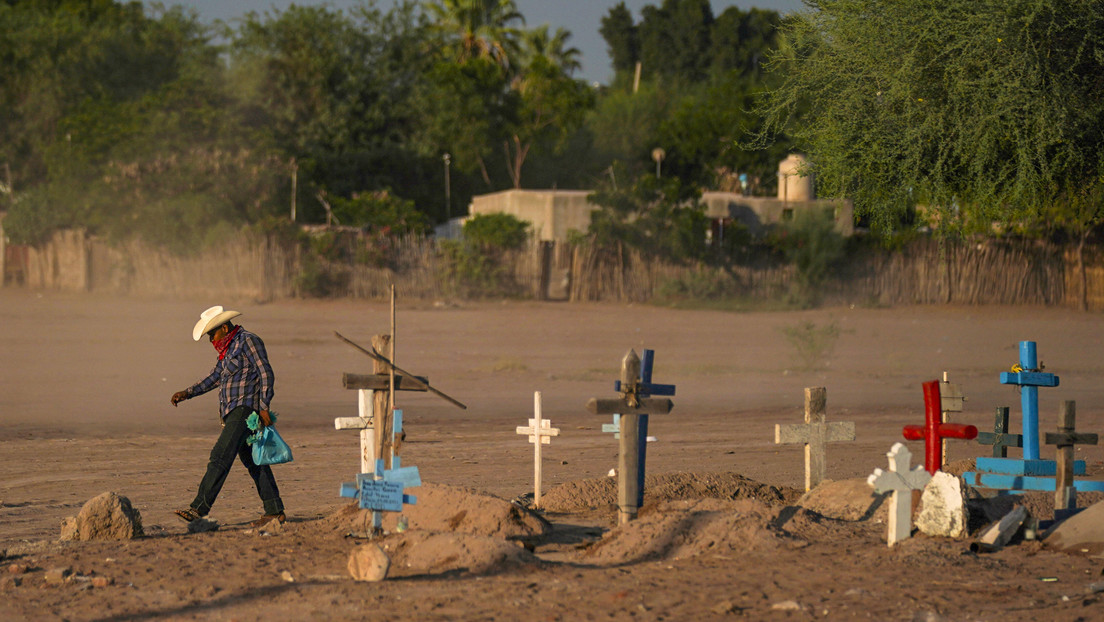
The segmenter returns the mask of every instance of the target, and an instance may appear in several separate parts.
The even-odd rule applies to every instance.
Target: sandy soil
[[[383,539],[393,560],[392,577],[381,583],[352,582],[345,568],[363,520],[337,492],[359,469],[357,433],[333,430],[333,417],[356,415],[356,394],[341,388],[341,372],[368,373],[371,361],[332,336],[335,330],[361,343],[390,328],[387,305],[356,302],[153,301],[0,290],[0,619],[133,620],[156,619],[351,619],[379,615],[400,619],[778,619],[1090,620],[1104,618],[1104,602],[1088,588],[1102,579],[1099,558],[1053,552],[1032,541],[987,556],[968,553],[968,542],[919,536],[889,549],[875,498],[863,519],[844,520],[794,505],[803,484],[803,450],[773,443],[773,424],[801,422],[804,386],[827,386],[829,421],[855,421],[858,440],[829,446],[828,477],[855,480],[886,464],[885,455],[905,424],[923,422],[921,383],[947,372],[969,398],[958,420],[991,430],[994,406],[1012,406],[1018,432],[1019,393],[997,380],[1017,360],[1019,340],[1035,340],[1047,369],[1061,376],[1061,387],[1041,390],[1042,428],[1053,428],[1060,400],[1077,400],[1078,429],[1094,433],[1104,427],[1104,391],[1099,390],[1104,324],[1098,315],[1043,308],[920,307],[891,309],[835,308],[804,312],[735,314],[635,306],[499,303],[433,305],[399,302],[397,362],[468,405],[463,411],[425,392],[400,394],[409,439],[402,448],[404,465],[418,465],[425,485],[409,531]],[[247,528],[262,508],[242,467],[234,468],[211,516],[223,526],[216,532],[193,534],[170,511],[190,502],[218,429],[214,394],[171,408],[168,397],[206,374],[215,356],[209,344],[189,339],[197,313],[215,302],[241,309],[241,323],[264,338],[277,376],[275,409],[297,459],[275,470],[291,520],[279,534],[263,535]],[[590,397],[611,397],[621,358],[629,348],[656,350],[655,382],[677,384],[674,411],[651,417],[648,498],[637,522],[617,528],[607,472],[617,464],[617,444],[583,408]],[[125,495],[142,514],[147,537],[126,542],[57,542],[61,520],[106,490]],[[545,522],[507,502],[532,491],[532,447],[514,430],[531,416],[533,391],[544,393],[544,413],[562,433],[544,448]],[[839,328],[838,341],[809,368],[784,334],[806,322]],[[1104,446],[1078,448],[1093,477],[1104,477]],[[948,458],[957,462],[989,453],[985,446],[953,440]],[[52,585],[44,575],[57,566],[71,570],[68,580]]]

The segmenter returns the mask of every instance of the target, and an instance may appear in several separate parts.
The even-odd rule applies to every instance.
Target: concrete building
[[[786,221],[802,210],[823,210],[830,211],[836,223],[836,229],[842,235],[849,236],[854,233],[853,203],[848,200],[824,200],[815,198],[814,180],[809,176],[800,175],[805,159],[795,153],[779,164],[778,194],[776,198],[747,196],[734,192],[703,192],[702,199],[708,217],[720,224],[729,221],[737,221],[745,225],[753,235],[762,235],[772,226]],[[544,241],[565,240],[570,230],[585,232],[590,222],[590,213],[599,207],[586,200],[591,191],[579,190],[507,190],[473,197],[469,210],[470,215],[497,213],[506,213],[530,223],[538,239]]]

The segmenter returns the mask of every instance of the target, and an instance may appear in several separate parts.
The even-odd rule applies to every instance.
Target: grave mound
[[[647,560],[688,558],[706,554],[720,555],[741,554],[751,551],[769,551],[788,546],[805,546],[806,540],[825,535],[829,529],[824,518],[800,508],[773,506],[755,498],[726,499],[705,498],[660,501],[649,511],[642,511],[638,519],[611,531],[604,539],[588,549],[584,556],[587,562],[606,564],[634,563]]]
[[[885,496],[876,494],[865,479],[847,479],[845,480],[825,480],[817,487],[806,493],[795,504],[826,517],[845,521],[886,520],[888,512]]]
[[[676,472],[664,474],[650,475],[645,477],[644,507],[668,500],[713,498],[718,499],[754,499],[770,505],[786,505],[799,498],[800,492],[792,488],[771,486],[754,481],[736,473],[724,472],[705,472],[697,473]],[[571,481],[554,487],[542,495],[541,504],[545,511],[566,513],[594,509],[615,509],[617,501],[617,482],[615,478],[604,477]]]
[[[391,560],[389,578],[432,574],[463,573],[482,575],[493,574],[513,569],[525,565],[536,564],[540,561],[519,543],[495,537],[462,533],[447,533],[427,531],[413,531],[388,536],[376,542]]]
[[[405,506],[402,514],[407,520],[407,529],[434,532],[460,533],[502,539],[517,539],[526,540],[540,537],[550,532],[550,525],[537,514],[502,499],[468,488],[426,483],[409,491],[417,497],[417,504]],[[371,525],[372,515],[371,510],[363,510],[354,502],[343,507],[328,517],[321,520],[321,526],[325,529],[344,532],[367,532]],[[385,512],[383,516],[383,528],[388,531],[396,531],[399,513]]]

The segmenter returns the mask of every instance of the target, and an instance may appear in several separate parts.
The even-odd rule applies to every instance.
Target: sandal
[[[286,516],[284,512],[280,512],[276,514],[267,514],[258,519],[251,522],[251,527],[258,528],[263,526],[274,520],[281,524],[286,521]]]
[[[198,520],[202,517],[196,509],[188,507],[190,508],[179,510],[175,510],[174,513],[183,520],[188,523]]]

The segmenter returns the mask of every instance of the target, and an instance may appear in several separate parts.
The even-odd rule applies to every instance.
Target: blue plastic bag
[[[291,462],[293,458],[290,448],[276,430],[273,425],[262,427],[251,439],[253,462],[258,465],[271,465]]]

